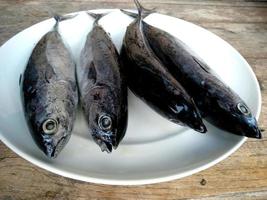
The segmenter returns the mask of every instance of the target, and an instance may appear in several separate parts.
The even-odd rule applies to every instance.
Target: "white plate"
[[[126,135],[119,148],[111,154],[102,153],[97,145],[91,139],[86,128],[86,124],[79,110],[72,137],[57,159],[53,160],[47,159],[35,144],[28,130],[22,110],[19,86],[19,78],[24,69],[32,50],[36,43],[55,24],[54,20],[50,19],[37,24],[19,33],[4,44],[0,49],[0,126],[1,140],[17,154],[38,166],[57,174],[79,180],[97,183],[123,185],[132,185],[153,183],[171,180],[187,176],[205,169],[219,162],[234,152],[245,142],[246,138],[227,133],[207,124],[208,134],[200,134],[190,129],[173,124],[161,117],[129,92],[129,123]],[[186,43],[195,51],[220,75],[222,80],[228,83],[230,87],[240,95],[252,110],[253,114],[258,118],[260,113],[261,99],[259,87],[255,76],[249,65],[237,51],[226,42],[207,30],[188,22],[175,18],[158,14],[152,14],[144,20],[148,23],[163,29],[178,37]],[[92,20],[83,11],[76,18],[60,23],[60,32],[71,49],[76,60],[78,56],[86,36],[92,25]],[[133,19],[123,14],[118,9],[101,19],[100,23],[110,34],[116,45],[119,49],[127,26]],[[97,12],[105,12],[108,10],[97,10]]]

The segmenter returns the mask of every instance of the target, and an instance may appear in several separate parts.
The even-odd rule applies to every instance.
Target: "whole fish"
[[[51,158],[55,158],[67,143],[70,137],[75,118],[76,107],[78,102],[78,92],[75,79],[75,65],[68,50],[65,46],[61,37],[57,30],[58,22],[75,16],[67,16],[63,17],[55,16],[56,24],[53,29],[44,35],[36,45],[30,57],[22,78],[22,96],[25,115],[32,135],[36,143],[45,154]]]
[[[220,80],[214,72],[210,69],[208,65],[204,62],[185,44],[177,38],[160,29],[143,22],[143,29],[144,35],[156,55],[162,62],[166,68],[186,90],[194,100],[202,115],[205,119],[221,129],[228,131],[235,134],[255,138],[261,138],[261,133],[258,127],[256,119],[251,113],[251,111],[244,101],[230,88]]]
[[[117,148],[117,147],[124,136],[126,131],[127,125],[128,110],[127,103],[127,86],[119,55],[109,36],[102,27],[98,24],[98,20],[103,16],[91,13],[87,13],[95,18],[93,28],[88,35],[84,46],[82,50],[77,70],[78,85],[80,93],[80,98],[83,110],[88,124],[89,130],[94,140],[100,147],[102,151],[111,152],[113,148]]]
[[[124,62],[125,67],[127,71],[127,81],[129,86],[133,93],[139,97],[160,114],[171,121],[182,125],[186,125],[202,133],[206,132],[206,128],[202,121],[201,117],[195,106],[194,102],[184,89],[165,68],[159,59],[155,56],[143,34],[143,9],[137,1],[135,1],[138,8],[138,18],[127,27],[121,51],[121,56]]]

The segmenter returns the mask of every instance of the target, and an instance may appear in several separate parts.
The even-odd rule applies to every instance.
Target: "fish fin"
[[[129,11],[122,9],[120,9],[121,12],[131,17],[136,18],[138,17],[138,13]]]
[[[144,9],[143,7],[138,0],[134,0],[134,2],[137,8],[138,13],[137,20],[137,21],[141,21],[143,18],[142,14]]]
[[[57,30],[59,22],[74,18],[75,17],[79,14],[70,14],[64,15],[54,14],[53,17],[55,19],[56,23],[54,26],[54,29]]]
[[[45,79],[47,83],[50,83],[50,81],[53,77],[54,76],[57,74],[55,72],[51,65],[47,65],[45,73]]]
[[[131,17],[136,18],[138,17],[138,13],[137,13],[134,11],[129,11],[122,9],[120,9],[121,12]],[[156,8],[151,9],[147,9],[143,8],[144,9],[142,15],[143,15],[142,17],[144,18],[151,14],[156,12],[155,9]]]
[[[193,56],[194,61],[197,62],[198,65],[207,73],[212,75],[218,79],[222,82],[226,84],[227,85],[221,78],[217,72],[216,72],[212,69],[203,61],[195,56]]]
[[[70,19],[74,18],[79,14],[73,14],[61,15],[55,14],[54,17],[54,19],[58,22],[64,21]]]
[[[86,11],[86,15],[87,14],[90,16],[95,19],[94,24],[95,25],[97,25],[99,20],[104,16],[110,13],[111,12],[97,14],[89,11]]]
[[[19,79],[19,86],[21,86],[22,76],[22,74],[20,74]]]
[[[90,66],[88,70],[87,77],[91,82],[92,80],[92,83],[95,83],[96,81],[96,71],[95,66],[93,62],[92,63],[91,61]]]
[[[205,72],[210,73],[212,72],[210,71],[212,71],[208,65],[201,60],[194,56],[193,57],[194,60]]]

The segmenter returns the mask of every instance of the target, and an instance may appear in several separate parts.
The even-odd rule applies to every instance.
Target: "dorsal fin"
[[[205,72],[214,76],[218,79],[224,83],[224,82],[218,74],[219,73],[217,73],[211,68],[203,61],[195,56],[193,56],[194,61],[202,68]]]
[[[209,66],[205,63],[199,59],[197,57],[193,56],[194,61],[206,72],[209,73],[211,73],[211,70]]]
[[[95,66],[93,62],[91,62],[89,68],[88,69],[87,78],[94,84],[96,81],[96,71]]]

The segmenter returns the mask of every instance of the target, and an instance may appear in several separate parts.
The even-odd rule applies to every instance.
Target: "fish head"
[[[117,108],[116,99],[112,93],[106,89],[102,88],[96,88],[98,89],[92,92],[93,94],[99,96],[93,102],[90,106],[90,112],[89,110],[88,120],[89,128],[91,131],[92,136],[94,140],[100,147],[102,151],[111,152],[113,147],[116,147],[117,141],[116,141],[118,130],[118,121]]]
[[[50,104],[45,111],[41,111],[35,114],[35,117],[32,122],[33,132],[34,136],[37,141],[37,143],[44,153],[50,158],[56,158],[68,141],[70,137],[71,132],[73,123],[70,118],[65,107],[61,107],[61,109],[57,109],[55,113],[56,107],[53,107],[59,104]],[[55,112],[45,112],[48,111],[53,111]]]
[[[207,129],[202,120],[202,118],[200,114],[194,105],[193,99],[191,105],[184,101],[184,103],[181,99],[179,103],[175,101],[174,101],[170,103],[169,104],[168,108],[172,114],[172,116],[174,116],[177,118],[170,118],[170,121],[185,126],[187,126],[201,133],[206,133],[207,131]]]
[[[241,102],[234,106],[232,114],[234,120],[236,121],[234,123],[236,127],[234,128],[237,130],[243,135],[249,137],[258,138],[259,140],[262,136],[261,137],[261,132],[258,126],[257,121],[253,115],[252,115],[251,111],[248,107],[244,102]]]
[[[116,125],[116,119],[114,113],[113,113],[104,105],[103,105],[95,103],[91,106],[89,119],[89,127],[92,132],[93,139],[94,139],[96,143],[100,146],[101,150],[104,151],[111,152],[113,147],[115,144],[117,130]]]

